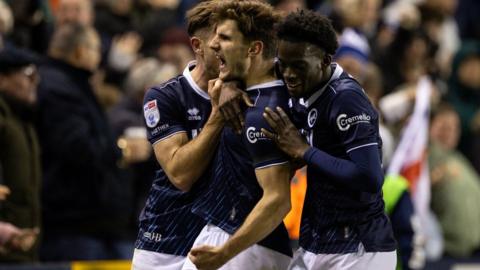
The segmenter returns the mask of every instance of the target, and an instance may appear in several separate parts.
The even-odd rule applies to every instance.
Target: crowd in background
[[[185,12],[198,2],[192,0],[0,0],[0,184],[0,262],[55,261],[85,259],[131,259],[137,228],[136,223],[158,165],[147,142],[142,113],[142,97],[148,87],[162,82],[180,73],[193,57],[184,23]],[[337,31],[340,47],[333,59],[359,81],[382,116],[383,166],[387,167],[415,104],[418,80],[426,75],[433,82],[434,88],[430,101],[431,109],[428,157],[431,185],[431,208],[438,221],[444,245],[440,254],[457,257],[469,257],[480,249],[480,86],[480,2],[473,0],[271,0],[271,4],[284,14],[302,7],[312,9],[330,17]],[[75,243],[89,246],[88,252],[75,249]]]

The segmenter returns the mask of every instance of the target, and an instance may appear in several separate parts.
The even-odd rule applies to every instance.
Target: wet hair
[[[215,4],[219,2],[216,0],[209,0],[201,2],[191,9],[187,11],[186,17],[187,23],[187,31],[189,36],[193,36],[197,31],[201,30],[210,26],[210,17],[213,11]]]
[[[251,41],[258,40],[262,41],[264,45],[263,56],[267,58],[271,58],[275,56],[277,43],[274,27],[281,19],[280,14],[275,11],[271,5],[258,0],[225,0],[223,1],[219,1],[214,13],[212,16],[212,20],[217,23],[221,21],[230,19],[236,21],[240,32],[242,33],[247,40]]]
[[[280,40],[284,40],[292,42],[307,42],[315,45],[325,51],[327,54],[334,55],[339,45],[338,44],[336,33],[329,19],[319,14],[309,10],[300,10],[290,13],[277,27],[277,35]]]

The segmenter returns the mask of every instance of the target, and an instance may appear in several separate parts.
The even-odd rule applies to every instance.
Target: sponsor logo
[[[157,100],[153,100],[148,102],[144,105],[144,115],[146,122],[147,126],[151,128],[155,127],[159,122],[160,120],[160,114],[157,105]]]
[[[256,143],[258,139],[263,140],[267,139],[267,138],[263,132],[259,131],[257,131],[255,127],[249,127],[248,129],[247,127],[246,134],[247,138],[250,143]]]
[[[162,239],[162,235],[159,233],[152,232],[154,233],[146,232],[144,232],[143,237],[149,239],[147,240],[158,242]]]
[[[157,127],[151,131],[151,135],[154,136],[161,132],[165,130],[169,127],[169,124],[164,124],[162,125]]]
[[[308,114],[308,125],[311,129],[313,127],[317,119],[318,115],[318,112],[315,108],[311,110]]]
[[[345,131],[349,129],[351,125],[355,125],[361,123],[370,123],[371,117],[368,115],[364,113],[360,114],[362,115],[356,115],[348,118],[346,114],[340,114],[337,118],[336,122],[338,127],[341,131]]]
[[[192,121],[196,120],[200,120],[203,118],[197,113],[201,112],[196,108],[195,107],[187,110],[188,116],[188,120],[192,120]]]

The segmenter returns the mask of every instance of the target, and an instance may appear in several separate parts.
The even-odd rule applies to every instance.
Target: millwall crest
[[[146,121],[146,125],[151,128],[155,127],[159,122],[160,120],[160,114],[157,105],[157,100],[153,100],[148,102],[144,105],[144,116]]]
[[[311,129],[313,127],[317,119],[318,115],[318,114],[317,110],[315,108],[311,110],[308,114],[308,125]]]

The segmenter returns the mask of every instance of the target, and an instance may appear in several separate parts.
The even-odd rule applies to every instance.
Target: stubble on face
[[[248,45],[243,35],[238,28],[236,20],[226,20],[218,24],[216,31],[216,42],[218,43],[218,47],[216,51],[216,55],[220,63],[219,67],[220,73],[220,78],[225,81],[238,80],[246,80],[249,61],[248,60]]]

